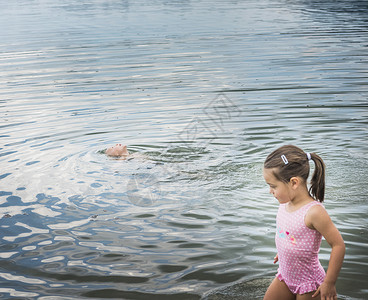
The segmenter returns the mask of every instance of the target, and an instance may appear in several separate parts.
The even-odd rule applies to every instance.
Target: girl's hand
[[[274,258],[274,264],[278,262],[278,254],[276,254],[276,256]]]
[[[337,294],[336,289],[334,284],[330,284],[323,282],[319,288],[317,290],[312,296],[312,297],[316,297],[319,294],[321,294],[321,300],[337,300]]]

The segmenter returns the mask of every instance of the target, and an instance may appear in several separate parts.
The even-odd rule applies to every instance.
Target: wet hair
[[[285,145],[272,152],[266,159],[264,163],[264,168],[269,169],[274,169],[273,174],[277,180],[288,183],[292,177],[299,177],[303,179],[306,184],[307,182],[310,170],[308,155],[301,149],[292,145]],[[314,172],[311,179],[309,191],[310,195],[315,199],[323,203],[325,190],[325,165],[321,157],[314,153],[310,153],[310,158],[315,164]]]

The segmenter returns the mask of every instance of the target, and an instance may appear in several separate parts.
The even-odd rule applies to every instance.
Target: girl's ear
[[[290,183],[292,188],[295,189],[300,185],[300,181],[301,182],[299,177],[292,177],[289,182]]]

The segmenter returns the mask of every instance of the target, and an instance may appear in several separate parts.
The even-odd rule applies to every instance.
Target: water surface
[[[327,164],[326,207],[346,242],[347,254],[337,285],[341,299],[367,299],[366,277],[368,273],[367,187],[368,165],[367,120],[368,114],[367,1],[284,1],[280,0],[242,1],[114,1],[101,0],[81,1],[17,1],[1,2],[0,44],[0,164],[0,294],[2,298],[47,299],[117,298],[122,299],[199,299],[204,295],[249,299],[262,296],[250,293],[248,286],[264,284],[277,270],[272,263],[275,252],[274,227],[277,202],[269,193],[262,176],[262,164],[267,154],[278,146],[291,143],[321,155]],[[124,143],[139,157],[126,161],[107,158],[101,151],[116,143]],[[330,247],[323,241],[320,259],[327,269]]]

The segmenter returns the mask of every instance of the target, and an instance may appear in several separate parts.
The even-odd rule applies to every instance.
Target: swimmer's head
[[[127,149],[127,145],[117,144],[114,146],[110,147],[106,149],[106,155],[114,157],[125,157],[129,155],[129,153]]]

